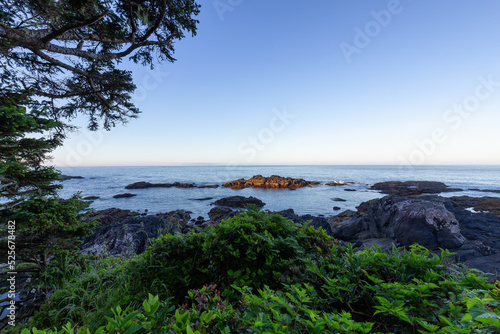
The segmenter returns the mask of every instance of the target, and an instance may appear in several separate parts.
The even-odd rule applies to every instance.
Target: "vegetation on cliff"
[[[35,317],[31,324],[33,333],[92,333],[236,333],[240,332],[271,333],[491,333],[500,332],[500,286],[490,284],[478,273],[449,265],[444,257],[432,256],[422,246],[414,246],[409,250],[394,250],[388,254],[372,248],[356,253],[349,244],[341,245],[322,231],[296,224],[281,216],[251,210],[198,233],[167,235],[161,237],[144,253],[129,260],[108,258],[86,263],[85,267],[72,272]],[[59,332],[51,330],[37,332],[33,327],[42,328],[60,328]]]

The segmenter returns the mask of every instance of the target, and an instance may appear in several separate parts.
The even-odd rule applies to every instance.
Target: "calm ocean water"
[[[408,168],[397,166],[240,166],[231,168],[225,167],[200,166],[177,167],[153,167],[61,167],[62,174],[85,177],[82,179],[72,179],[63,182],[64,188],[59,193],[64,199],[79,191],[82,196],[100,196],[90,207],[98,210],[114,207],[142,212],[147,209],[149,213],[165,212],[180,209],[191,211],[194,218],[201,215],[208,219],[207,213],[213,207],[209,204],[220,198],[236,195],[257,197],[266,203],[264,209],[275,210],[294,209],[295,213],[330,216],[347,209],[353,209],[362,202],[384,196],[376,191],[370,190],[368,185],[378,182],[395,180],[399,181],[416,180],[441,181],[452,187],[465,189],[465,191],[442,194],[445,196],[456,196],[460,195],[500,197],[500,194],[466,190],[472,188],[500,190],[500,166],[423,166]],[[146,189],[126,190],[125,185],[140,181],[159,183],[179,182],[200,185],[219,184],[223,182],[240,178],[248,178],[258,174],[265,176],[276,175],[287,176],[325,183],[333,181],[353,181],[354,185],[335,187],[321,185],[294,190],[256,189],[231,190],[226,188],[206,189],[150,188]],[[138,194],[133,198],[112,199],[114,195],[127,192]],[[333,206],[341,207],[341,211],[332,211]],[[333,198],[343,198],[345,202],[333,201]],[[210,200],[196,200],[207,197],[214,198]],[[345,191],[346,188],[355,189],[355,192]]]

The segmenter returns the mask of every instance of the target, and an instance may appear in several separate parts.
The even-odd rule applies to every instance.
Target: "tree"
[[[198,21],[193,18],[199,13],[199,5],[192,0],[0,0],[0,61],[1,93],[32,92],[37,98],[30,101],[30,107],[47,107],[53,118],[74,117],[80,113],[88,116],[90,130],[96,130],[100,125],[98,121],[102,120],[102,126],[108,130],[118,122],[125,122],[130,118],[137,117],[139,111],[131,101],[131,94],[135,88],[130,71],[118,69],[117,65],[126,57],[134,62],[154,67],[154,54],[159,60],[173,62],[174,42],[183,38],[185,31],[195,36]]]
[[[28,112],[23,105],[29,100],[23,95],[15,95],[10,97],[3,96],[0,100],[0,197],[6,200],[0,207],[0,216],[4,224],[9,220],[15,222],[15,232],[16,260],[34,263],[42,270],[47,266],[49,257],[61,250],[76,250],[80,237],[89,234],[95,222],[82,222],[80,211],[87,206],[75,196],[65,201],[58,198],[56,190],[62,186],[53,182],[61,176],[54,168],[41,164],[47,159],[47,155],[62,143],[63,137],[59,129],[65,125],[47,117],[47,112],[32,109]],[[6,239],[2,239],[2,248],[6,247]]]

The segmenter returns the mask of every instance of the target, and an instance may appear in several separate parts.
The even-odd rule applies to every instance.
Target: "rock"
[[[446,192],[462,191],[462,189],[450,188],[445,184],[441,182],[427,181],[408,181],[404,182],[398,181],[389,181],[374,184],[370,189],[378,190],[386,194],[405,196],[413,195],[430,194],[435,194],[439,193]]]
[[[421,244],[437,254],[440,248],[446,248],[457,254],[453,257],[456,261],[465,262],[470,266],[494,275],[500,267],[500,216],[492,213],[478,212],[474,213],[464,209],[473,205],[480,205],[481,201],[485,201],[489,209],[493,209],[497,202],[490,202],[491,198],[471,198],[466,196],[446,198],[434,195],[427,195],[418,197],[388,196],[362,203],[358,208],[358,212],[350,211],[345,211],[334,217],[326,218],[332,227],[332,235],[339,239],[355,243],[362,248],[375,244],[382,245],[386,250],[392,241],[393,245],[407,247],[414,243]]]
[[[235,208],[245,208],[248,204],[254,205],[258,207],[262,207],[265,206],[265,203],[258,199],[254,197],[234,196],[230,196],[232,197],[228,197],[220,199],[211,204],[219,206],[225,206]]]
[[[195,187],[194,184],[195,183],[183,183],[175,182],[171,184],[173,185],[173,186],[177,188],[191,188]]]
[[[116,208],[110,208],[108,209],[102,210],[91,213],[84,218],[85,222],[95,219],[101,224],[99,225],[105,225],[120,222],[129,218],[132,218],[138,215],[138,213],[128,210],[124,210]]]
[[[366,213],[345,221],[333,228],[333,236],[346,241],[357,239],[362,240],[376,238],[392,238],[396,244],[403,246],[409,246],[415,243],[422,245],[431,250],[437,250],[441,248],[456,248],[462,246],[466,240],[460,232],[458,222],[454,215],[446,209],[443,203],[415,198],[399,197],[385,197],[378,200],[371,201]]]
[[[334,182],[326,183],[325,184],[325,185],[330,186],[339,186],[350,185],[354,183],[355,182],[338,181],[332,181]]]
[[[202,201],[211,200],[215,197],[205,197],[205,198],[191,199],[197,201]]]
[[[130,257],[136,254],[140,254],[145,251],[150,244],[152,240],[163,234],[170,233],[183,232],[190,217],[185,211],[181,210],[154,216],[134,217],[123,220],[114,220],[96,227],[92,236],[86,237],[80,247],[81,253],[102,254],[124,257]]]
[[[251,178],[247,180],[243,179],[244,178],[240,179],[223,183],[222,187],[229,187],[232,189],[241,189],[249,187],[258,188],[276,188],[291,189],[303,187],[311,185],[316,185],[320,182],[312,181],[306,181],[303,179],[297,179],[289,177],[283,177],[275,175],[268,177],[264,177],[261,175],[256,175]]]
[[[451,199],[459,208],[463,209],[472,208],[476,211],[485,212],[489,212],[497,216],[500,216],[500,198],[490,197],[479,197],[459,196],[451,197]]]
[[[341,208],[337,206],[336,206],[332,208],[334,209],[332,210],[336,211],[341,210]]]
[[[115,198],[127,198],[137,196],[136,194],[126,193],[122,193],[124,194],[118,194],[112,197]]]
[[[171,187],[174,186],[170,183],[157,183],[155,184],[147,182],[141,181],[139,182],[133,183],[126,186],[125,189],[142,189],[154,187]]]
[[[220,186],[218,185],[205,185],[201,186],[197,186],[197,188],[217,188]]]
[[[485,192],[496,193],[500,193],[500,190],[494,189],[480,189],[475,188],[471,189],[467,189],[473,191]]]
[[[157,187],[162,187],[166,188],[170,187],[185,188],[190,188],[194,187],[194,183],[181,183],[177,182],[171,183],[152,183],[141,181],[126,186],[125,189],[141,189]]]
[[[84,177],[80,176],[73,176],[65,175],[61,174],[59,177],[60,180],[63,181],[71,179],[84,179]]]
[[[325,230],[328,235],[332,235],[332,230],[330,225],[324,217],[317,217],[310,215],[302,215],[302,216],[295,214],[294,209],[288,209],[276,213],[295,222],[295,223],[306,224],[313,227],[317,229],[322,228]]]
[[[353,192],[357,190],[353,189],[344,189],[344,191],[346,191]]]
[[[346,200],[341,198],[332,198],[332,201],[341,202],[346,202]]]
[[[180,210],[175,210],[177,211],[173,211],[165,213],[160,213],[156,214],[156,216],[175,223],[184,223],[189,222],[191,218],[190,214],[191,212],[190,211]]]
[[[100,198],[99,196],[88,196],[81,199],[85,200],[96,200]]]
[[[239,213],[237,211],[233,211],[231,208],[223,206],[218,206],[211,209],[208,214],[210,220],[212,225],[219,224],[222,220],[226,220],[233,217]]]

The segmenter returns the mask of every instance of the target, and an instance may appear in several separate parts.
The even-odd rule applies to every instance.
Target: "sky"
[[[88,132],[84,117],[74,120],[81,130],[70,135],[63,146],[53,152],[53,163],[58,166],[249,165],[303,165],[386,164],[391,165],[500,164],[500,5],[499,0],[466,1],[396,0],[385,1],[371,0],[315,0],[311,1],[283,0],[211,0],[202,3],[197,36],[184,38],[175,44],[177,62],[158,64],[154,70],[127,62],[122,67],[131,70],[137,87],[133,100],[142,112],[139,118],[107,131]]]

